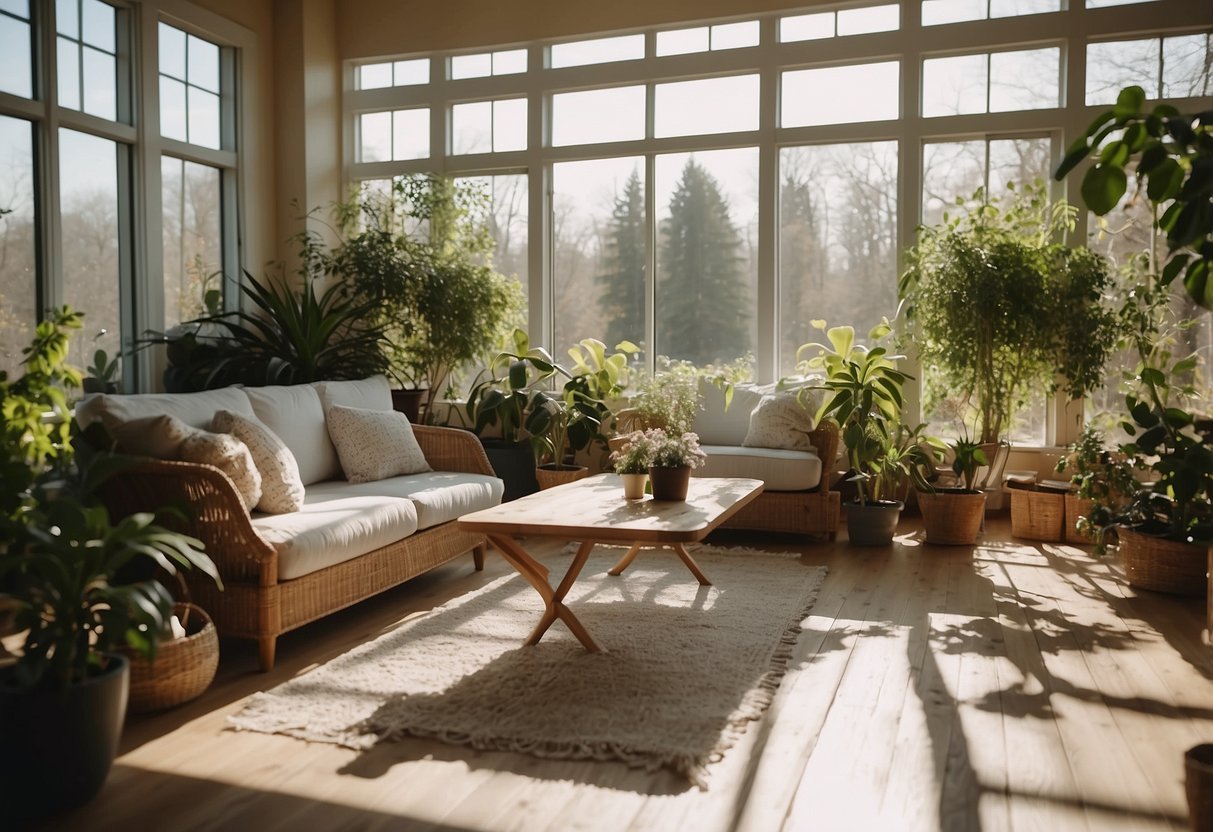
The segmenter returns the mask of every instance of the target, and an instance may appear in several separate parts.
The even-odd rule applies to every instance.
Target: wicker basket
[[[1095,543],[1094,535],[1090,533],[1079,533],[1076,528],[1076,523],[1079,517],[1088,517],[1094,506],[1094,500],[1080,498],[1072,494],[1065,494],[1064,498],[1065,502],[1065,524],[1064,533],[1066,542],[1085,545]]]
[[[1207,588],[1208,553],[1204,545],[1178,542],[1122,528],[1117,530],[1120,553],[1130,585],[1140,589],[1180,595],[1205,595]]]
[[[981,529],[985,508],[985,496],[983,492],[974,493],[920,492],[918,496],[918,503],[923,519],[926,535],[926,542],[934,544],[959,545],[974,545]]]
[[[588,475],[588,468],[584,466],[556,467],[545,466],[536,467],[535,475],[540,489],[544,490],[581,479]]]
[[[213,680],[217,669],[219,655],[217,631],[209,616],[198,606],[188,602],[178,602],[174,607],[174,612],[181,620],[187,631],[186,637],[163,642],[159,645],[154,662],[135,656],[131,656],[129,712],[139,713],[170,708],[194,699],[203,693]]]
[[[1063,528],[1065,520],[1065,494],[1057,492],[1012,488],[1011,493],[1011,533],[1013,537],[1050,542],[1060,542],[1064,539]]]

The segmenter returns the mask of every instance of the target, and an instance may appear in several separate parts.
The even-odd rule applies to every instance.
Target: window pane
[[[556,146],[642,139],[645,134],[645,86],[633,86],[599,90],[557,94],[552,96],[552,144]]]
[[[33,135],[31,122],[0,115],[0,206],[7,212],[0,215],[0,369],[12,373],[18,370],[23,348],[28,344],[37,321],[36,272],[36,253],[34,201]]]
[[[360,147],[359,161],[364,162],[390,161],[392,154],[392,114],[389,112],[363,113],[359,119]]]
[[[1119,90],[1131,85],[1141,86],[1149,99],[1159,98],[1158,73],[1160,47],[1159,38],[1145,40],[1093,43],[1087,44],[1086,65],[1086,91],[1085,102],[1088,106],[1109,105],[1114,104]]]
[[[393,65],[389,63],[362,65],[358,69],[358,88],[363,90],[385,88],[393,86]]]
[[[58,102],[60,106],[80,110],[80,89],[79,46],[74,42],[61,37],[57,41],[57,68]]]
[[[84,61],[83,75],[84,89],[84,112],[110,120],[116,120],[116,60],[114,56],[86,46],[82,49]]]
[[[114,141],[60,128],[59,149],[63,274],[63,301],[86,314],[84,336],[72,339],[70,361],[78,366],[88,366],[95,350],[100,348],[115,356],[121,350],[121,330],[117,146]]]
[[[955,203],[958,197],[964,199],[983,185],[986,160],[986,147],[984,141],[929,143],[923,147],[923,188],[922,223],[928,225],[935,225],[942,221],[944,213],[954,214],[958,207]]]
[[[1040,49],[994,53],[990,55],[990,79],[989,106],[990,112],[998,112],[1058,107],[1060,102],[1060,48],[1045,48]]]
[[[837,31],[839,36],[853,35],[897,30],[899,26],[899,6],[890,4],[865,8],[847,9],[837,11]]]
[[[988,151],[989,157],[988,192],[996,196],[1006,193],[1008,183],[1015,183],[1019,190],[1037,180],[1049,183],[1052,167],[1052,142],[1048,137],[990,140]]]
[[[453,56],[450,60],[451,79],[462,79],[489,76],[492,72],[492,57],[490,53],[481,53],[477,54]]]
[[[393,112],[392,139],[392,160],[406,160],[427,158],[430,154],[430,112],[428,108],[418,108]]]
[[[551,45],[550,50],[550,60],[552,69],[644,58],[644,35],[632,35],[594,39]]]
[[[711,26],[710,43],[712,50],[723,50],[735,48],[749,47],[758,45],[760,40],[760,30],[758,21],[747,21],[736,23]]]
[[[222,293],[221,173],[218,169],[165,156],[162,160],[162,219],[165,320],[164,327],[168,328],[201,315],[207,311],[206,297],[208,292]]]
[[[1213,90],[1210,80],[1210,67],[1213,62],[1213,53],[1210,48],[1210,37],[1207,33],[1164,38],[1162,47],[1163,58],[1162,98],[1192,97],[1209,95]]]
[[[186,80],[192,85],[198,86],[215,93],[220,93],[219,49],[216,45],[191,35],[187,37],[188,45],[188,76]]]
[[[990,18],[997,18],[1042,13],[1056,12],[1061,9],[1060,0],[990,0]]]
[[[753,130],[758,128],[759,75],[739,76],[662,84],[655,87],[655,136],[662,137]]]
[[[985,112],[987,105],[987,54],[980,54],[923,60],[923,117],[931,117]]]
[[[850,324],[864,334],[884,316],[894,316],[897,304],[897,209],[898,157],[896,141],[783,148],[780,153],[780,351],[779,374],[789,375],[795,367],[797,347],[822,337],[809,322],[822,318],[832,325]]]
[[[430,59],[414,59],[412,60],[398,61],[394,62],[394,84],[399,86],[410,85],[429,84]]]
[[[656,32],[656,56],[664,56],[707,51],[709,47],[709,28],[707,26],[671,31]]]
[[[457,155],[492,152],[492,102],[484,101],[464,104],[457,104],[452,107],[452,154]]]
[[[482,184],[485,193],[489,193],[491,215],[488,219],[489,229],[495,241],[492,263],[495,270],[518,281],[525,295],[527,288],[528,260],[528,185],[526,174],[506,174],[480,177],[468,177]]]
[[[643,346],[645,339],[645,278],[647,258],[644,183],[645,163],[639,156],[553,164],[552,216],[555,348],[557,356],[567,354],[567,349],[586,337],[595,337],[612,349],[624,339]]]
[[[657,218],[656,353],[673,359],[688,360],[699,366],[739,360],[751,353],[757,337],[753,300],[756,295],[757,204],[756,193],[758,154],[756,147],[685,154],[669,154],[656,157],[655,196],[659,214]]]
[[[0,0],[0,10],[8,12],[25,20],[28,20],[30,16],[29,11],[29,0]]]
[[[56,27],[59,34],[78,39],[79,35],[79,13],[77,0],[56,0]]]
[[[0,91],[28,98],[32,97],[33,92],[32,81],[31,32],[29,24],[4,15],[0,15],[0,54],[5,55],[5,69],[0,74]]]
[[[185,84],[162,75],[160,79],[160,128],[162,136],[182,141],[188,141],[186,121],[186,105]]]
[[[1133,4],[1147,2],[1153,2],[1153,0],[1086,0],[1086,8],[1099,8]]]
[[[984,19],[986,15],[986,0],[924,0],[921,7],[922,25],[926,26],[946,24],[964,21]]]
[[[816,39],[829,38],[834,36],[835,16],[833,12],[827,12],[781,18],[779,25],[779,36],[781,42],[795,42]]]
[[[82,39],[85,43],[112,54],[116,51],[115,38],[115,11],[113,7],[98,0],[82,0],[82,25],[83,35]]]
[[[220,117],[219,96],[191,86],[188,89],[188,126],[189,142],[215,149],[220,149]]]
[[[523,98],[495,101],[493,105],[493,152],[525,150],[527,146],[527,100]]]
[[[899,62],[892,62],[792,71],[782,73],[781,126],[789,127],[897,119],[899,111]]]
[[[186,50],[186,37],[183,31],[164,23],[160,23],[158,28],[159,36],[159,73],[170,75],[180,80],[186,80],[185,54]]]
[[[493,75],[499,75],[514,74],[526,72],[527,66],[527,51],[523,49],[496,52],[492,55],[492,69]]]

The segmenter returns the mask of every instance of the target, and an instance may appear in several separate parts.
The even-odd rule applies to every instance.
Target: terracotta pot
[[[682,501],[686,499],[688,490],[691,471],[690,465],[673,468],[667,468],[649,467],[649,477],[652,484],[652,495],[654,500]]]
[[[546,489],[578,480],[587,475],[588,469],[584,466],[547,463],[537,467],[535,473],[540,490]]]
[[[935,492],[922,492],[918,494],[918,504],[922,515],[928,544],[970,545],[975,544],[984,518],[986,495],[980,491],[971,492],[960,489],[942,489]]]
[[[625,499],[634,500],[644,499],[645,493],[645,489],[648,479],[648,473],[641,473],[637,474],[623,474],[619,475],[622,482],[623,490]]]

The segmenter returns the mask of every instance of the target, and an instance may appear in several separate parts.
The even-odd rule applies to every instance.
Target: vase
[[[621,480],[625,499],[632,500],[636,500],[643,499],[645,495],[645,489],[648,479],[648,473],[627,473],[619,475]]]
[[[691,471],[690,465],[678,467],[650,467],[649,476],[652,486],[652,495],[654,500],[679,501],[685,500],[687,495]]]
[[[870,501],[866,504],[852,503],[847,506],[847,525],[850,544],[862,546],[882,546],[891,544],[904,504],[898,501]]]
[[[923,519],[926,542],[934,544],[957,545],[971,545],[975,543],[984,518],[986,495],[980,491],[967,491],[963,489],[940,489],[935,492],[922,492],[918,494],[918,503]]]

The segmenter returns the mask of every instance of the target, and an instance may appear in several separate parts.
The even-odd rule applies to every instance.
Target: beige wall
[[[337,24],[340,56],[345,59],[361,59],[404,53],[508,44],[590,33],[599,33],[681,21],[751,15],[774,10],[804,8],[827,0],[572,0],[459,0],[402,2],[398,0],[343,0]]]

